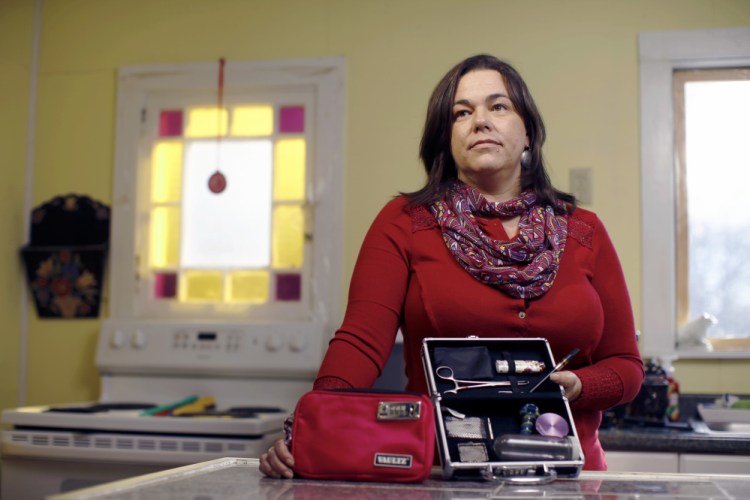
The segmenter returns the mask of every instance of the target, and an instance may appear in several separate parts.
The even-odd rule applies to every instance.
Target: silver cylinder
[[[572,460],[573,454],[573,443],[569,437],[556,437],[532,435],[506,434],[495,437],[493,449],[501,461],[544,461],[551,460],[555,461]]]

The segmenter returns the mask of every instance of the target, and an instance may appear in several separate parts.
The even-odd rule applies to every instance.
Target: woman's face
[[[483,192],[500,189],[507,191],[513,182],[513,190],[520,189],[520,176],[521,172],[520,155],[529,142],[523,120],[516,110],[510,99],[503,77],[498,71],[481,69],[469,72],[460,79],[453,104],[453,121],[451,141],[451,152],[458,170],[458,178],[464,182],[478,188]]]

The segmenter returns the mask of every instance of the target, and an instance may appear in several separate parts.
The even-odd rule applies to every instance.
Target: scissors
[[[435,370],[438,377],[444,380],[453,382],[455,388],[444,391],[445,394],[456,394],[462,390],[493,387],[506,387],[511,385],[511,381],[498,381],[488,382],[465,380],[455,379],[453,370],[448,366],[440,366]],[[517,385],[524,385],[528,384],[528,381],[518,381]],[[512,393],[512,391],[501,391],[503,392]]]

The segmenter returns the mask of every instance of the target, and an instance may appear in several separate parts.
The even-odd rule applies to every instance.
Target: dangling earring
[[[531,153],[528,147],[521,153],[520,160],[520,162],[523,169],[528,170],[531,166],[532,157],[531,159]]]

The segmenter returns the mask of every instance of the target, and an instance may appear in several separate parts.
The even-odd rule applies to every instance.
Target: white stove
[[[300,395],[309,390],[322,358],[324,343],[322,328],[312,322],[286,326],[270,325],[137,323],[111,320],[103,322],[97,346],[96,363],[101,375],[102,392],[99,401],[74,404],[24,407],[2,411],[2,499],[40,498],[46,495],[187,464],[224,457],[257,457],[282,435],[283,421],[293,409]],[[156,412],[159,406],[212,399],[213,407]]]

